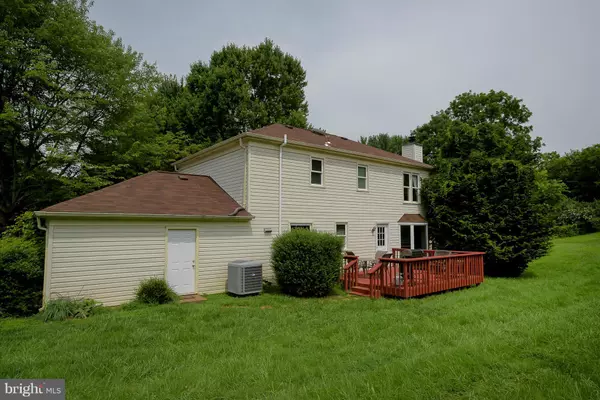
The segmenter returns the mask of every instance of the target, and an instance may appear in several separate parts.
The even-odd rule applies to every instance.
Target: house
[[[391,250],[392,246],[427,248],[427,227],[420,202],[421,181],[433,167],[422,162],[422,147],[413,143],[404,146],[402,156],[371,147],[340,136],[275,124],[235,136],[174,163],[175,172],[152,172],[47,208],[36,213],[46,232],[46,252],[44,299],[60,296],[86,296],[112,306],[133,299],[135,289],[141,280],[151,276],[164,276],[178,294],[225,292],[228,262],[239,258],[263,261],[265,279],[273,278],[269,265],[272,239],[278,234],[293,229],[309,229],[331,232],[344,237],[345,247],[361,257],[373,258],[377,250]]]

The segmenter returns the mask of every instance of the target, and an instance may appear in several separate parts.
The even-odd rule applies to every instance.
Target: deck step
[[[369,296],[370,292],[370,290],[368,286],[360,285],[356,285],[358,286],[353,286],[350,291],[350,293],[357,295],[365,296]]]

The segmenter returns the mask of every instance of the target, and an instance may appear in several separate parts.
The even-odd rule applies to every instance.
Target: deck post
[[[408,284],[407,267],[407,263],[405,262],[402,263],[403,271],[403,284],[404,290],[403,297],[409,297],[408,294]]]

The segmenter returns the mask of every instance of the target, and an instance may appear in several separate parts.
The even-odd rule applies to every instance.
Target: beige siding
[[[191,174],[211,176],[224,190],[240,204],[243,204],[243,194],[245,167],[245,150],[240,147],[234,147],[234,148],[209,158],[183,165],[179,170],[179,172]]]
[[[108,305],[116,305],[132,300],[140,281],[151,276],[164,277],[166,269],[166,229],[196,229],[198,234],[198,260],[196,268],[196,290],[200,293],[218,293],[226,291],[227,265],[232,260],[245,258],[259,260],[255,238],[251,234],[250,223],[246,221],[224,222],[201,222],[127,221],[57,220],[50,223],[52,232],[48,252],[47,296],[51,298],[62,296],[89,297]]]
[[[375,238],[373,229],[377,223],[389,223],[388,248],[399,245],[399,227],[397,222],[403,213],[421,213],[420,205],[404,203],[402,197],[402,172],[416,172],[426,177],[426,172],[415,169],[357,160],[352,158],[309,152],[288,146],[283,149],[283,192],[282,231],[289,230],[289,223],[311,223],[314,230],[334,232],[336,222],[348,224],[348,249],[363,257],[373,257],[375,253]],[[269,254],[268,238],[262,233],[263,228],[272,228],[275,235],[278,230],[278,184],[279,148],[275,146],[251,142],[249,178],[249,211],[256,217],[252,224],[254,234],[265,239],[265,252],[262,257],[267,258]],[[310,155],[324,159],[324,185],[320,187],[310,185]],[[368,166],[368,191],[359,191],[357,185],[357,168],[359,164]]]
[[[165,268],[165,229],[155,225],[131,223],[123,224],[116,222],[108,223],[52,221],[51,273],[49,285],[50,297],[65,296],[80,296],[93,298],[107,305],[115,305],[132,299],[135,290],[140,281],[150,276],[163,276]]]
[[[265,279],[273,279],[269,263],[272,239],[278,234],[278,193],[279,147],[251,141],[248,148],[248,209],[256,219],[251,221],[203,222],[195,221],[56,220],[50,221],[47,243],[45,299],[61,296],[91,297],[108,305],[116,305],[131,300],[140,281],[151,276],[164,276],[166,269],[166,237],[168,229],[196,229],[198,236],[198,257],[196,267],[196,290],[200,293],[217,293],[226,291],[227,263],[237,259],[251,259],[263,262]],[[288,231],[290,223],[310,223],[315,230],[334,232],[336,222],[348,224],[348,248],[360,256],[372,258],[375,253],[375,238],[373,229],[377,223],[389,223],[389,248],[399,244],[399,227],[397,222],[403,213],[417,213],[421,211],[419,205],[403,203],[402,172],[417,172],[426,177],[424,171],[327,154],[319,154],[286,146],[284,150],[283,173],[283,202],[282,223],[283,231]],[[245,150],[238,148],[223,155],[207,159],[182,168],[182,172],[210,175],[239,202],[243,202]],[[324,159],[324,186],[320,187],[310,186],[310,158],[312,154]],[[357,187],[357,164],[368,165],[368,191],[359,191]]]

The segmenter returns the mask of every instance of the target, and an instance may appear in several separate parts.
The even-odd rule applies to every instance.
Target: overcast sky
[[[352,138],[382,132],[403,134],[428,121],[430,115],[443,108],[458,94],[467,91],[503,90],[523,100],[533,113],[534,135],[542,137],[546,145],[545,151],[555,150],[562,152],[600,142],[600,0],[542,1],[510,0],[496,1],[355,1],[341,0],[299,1],[96,0],[90,16],[106,28],[112,30],[163,72],[182,76],[188,73],[191,62],[209,59],[211,53],[228,43],[256,45],[268,36],[285,51],[300,59],[307,72],[307,95],[310,122],[331,132]]]

